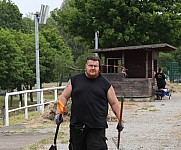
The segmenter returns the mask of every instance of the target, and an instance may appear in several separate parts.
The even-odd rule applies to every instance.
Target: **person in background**
[[[85,72],[72,76],[69,82],[64,90],[60,96],[58,101],[56,114],[55,119],[56,123],[59,124],[63,122],[63,118],[62,115],[65,111],[65,107],[70,97],[72,101],[71,109],[70,126],[70,137],[69,150],[108,150],[107,146],[105,133],[105,129],[108,128],[107,120],[108,110],[108,103],[111,107],[118,120],[120,119],[120,112],[121,107],[117,98],[113,87],[110,83],[100,72],[100,60],[98,56],[91,56],[87,58],[85,66]],[[119,132],[123,130],[123,123],[118,123],[116,128]]]
[[[122,71],[122,73],[124,76],[124,77],[128,76],[126,72],[127,69],[125,68],[124,63],[121,67]]]
[[[162,73],[162,69],[163,68],[159,67],[158,71],[155,75],[155,78],[157,82],[157,85],[158,89],[165,89],[166,83],[166,78],[164,74]]]

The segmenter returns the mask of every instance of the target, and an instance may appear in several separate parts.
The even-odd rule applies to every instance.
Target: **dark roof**
[[[176,50],[176,47],[170,45],[166,43],[162,44],[157,44],[147,45],[135,46],[119,47],[112,48],[96,49],[92,49],[91,52],[96,53],[106,52],[117,51],[121,51],[136,50],[151,50],[166,51],[171,51]]]

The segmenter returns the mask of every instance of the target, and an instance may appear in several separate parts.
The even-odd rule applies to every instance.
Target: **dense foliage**
[[[17,6],[9,0],[8,1],[6,0],[0,0],[0,27],[3,28],[7,28],[16,30],[20,30],[21,29],[21,25],[22,15],[19,10]]]
[[[139,45],[161,43],[167,43],[171,44],[175,46],[180,46],[181,44],[180,37],[181,39],[181,5],[180,1],[174,0],[175,1],[166,0],[162,1],[158,0],[127,0],[129,1],[119,0],[66,0],[62,8],[55,13],[57,14],[53,16],[57,21],[59,25],[63,28],[64,32],[70,33],[75,36],[81,36],[89,42],[89,45],[91,45],[94,38],[94,32],[98,30],[100,34],[99,35],[99,40],[100,48],[116,47],[121,46]]]
[[[36,64],[35,41],[35,24],[31,17],[26,17],[22,18],[22,15],[19,11],[18,7],[13,3],[9,0],[8,1],[4,0],[2,1],[0,0],[0,8],[1,12],[0,17],[0,28],[1,32],[0,37],[0,72],[1,70],[0,79],[0,88],[6,90],[10,90],[17,89],[19,90],[32,88],[36,82]],[[66,69],[66,65],[73,65],[73,56],[68,46],[66,45],[61,37],[55,22],[51,17],[48,20],[46,25],[39,25],[39,33],[40,71],[40,78],[41,84],[59,80],[60,75],[65,72],[68,74],[70,71]]]

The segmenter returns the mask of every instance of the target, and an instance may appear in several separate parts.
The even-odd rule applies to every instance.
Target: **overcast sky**
[[[62,4],[63,0],[10,0],[16,5],[17,5],[20,11],[23,15],[24,16],[26,16],[26,14],[39,12],[41,7],[41,4],[45,5],[49,5],[49,10],[51,11],[55,9],[56,8],[60,8],[61,4]]]

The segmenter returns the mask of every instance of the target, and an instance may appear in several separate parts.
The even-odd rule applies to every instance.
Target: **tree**
[[[0,11],[1,9],[0,18],[0,27],[2,28],[6,28],[10,29],[19,30],[21,27],[22,15],[19,10],[17,6],[16,4],[15,6],[15,4],[10,1],[12,0],[0,0]]]
[[[145,0],[137,1],[125,1],[121,0],[117,1],[93,0],[67,0],[62,7],[53,17],[64,30],[64,32],[69,33],[74,36],[81,36],[91,45],[94,38],[94,32],[98,30],[100,34],[99,39],[99,44],[101,48],[112,47],[125,46],[146,44],[165,43],[173,44],[175,46],[181,45],[181,42],[179,41],[181,34],[181,26],[180,19],[181,21],[180,8],[181,6],[179,1],[172,1],[168,0],[162,1],[149,1]],[[177,33],[174,32],[177,31]]]
[[[0,81],[1,89],[8,90],[12,90],[19,86],[20,83],[23,83],[24,78],[23,77],[23,72],[27,70],[25,70],[26,63],[22,60],[24,60],[23,54],[22,52],[15,41],[15,36],[8,30],[1,29],[0,40],[0,70],[1,74],[0,75]]]
[[[181,46],[179,46],[172,54],[174,58],[175,62],[178,62],[179,66],[181,66]],[[181,67],[180,67],[179,72],[181,72]]]
[[[65,74],[70,73],[69,69],[67,67],[72,65],[73,63],[73,57],[71,53],[71,50],[67,47],[63,41],[63,40],[59,34],[58,30],[56,28],[53,28],[49,29],[43,29],[41,32],[42,34],[45,38],[47,42],[49,42],[50,45],[49,46],[51,49],[51,53],[48,53],[47,57],[48,57],[49,59],[51,54],[52,58],[51,60],[47,60],[47,64],[49,62],[54,62],[54,64],[49,68],[48,72],[51,72],[52,76],[54,73],[54,80],[60,77],[61,74]],[[50,76],[50,75],[51,74],[47,75]]]
[[[173,56],[174,55],[172,55],[169,53],[165,53],[161,52],[159,58],[160,56],[159,61],[159,67],[160,65],[163,69],[163,72],[167,74],[169,70],[169,68],[171,66],[169,66],[171,62],[174,62],[175,60]]]
[[[66,28],[65,26],[61,26],[57,25],[57,15],[56,15],[58,10],[57,9],[51,12],[51,14],[52,18],[51,16],[50,19],[48,19],[48,23],[51,18],[51,21],[54,22],[55,26],[53,27],[57,26],[56,27],[59,31],[59,33],[62,37],[62,39],[67,46],[68,44],[68,46],[71,50],[72,54],[74,57],[74,61],[76,61],[78,57],[82,55],[83,54],[85,50],[90,48],[90,44],[88,44],[88,43],[85,39],[80,36],[77,36],[73,35],[69,32],[65,32],[64,28]],[[53,18],[55,20],[53,21],[52,20]]]
[[[20,30],[22,30],[20,31],[27,34],[31,34],[35,32],[35,27],[34,22],[31,18],[25,17],[22,19],[22,25]]]
[[[23,66],[23,71],[24,69],[23,76],[23,83],[21,83],[26,89],[30,89],[27,87],[32,86],[34,86],[36,80],[35,71],[36,65],[35,67],[36,62],[35,61],[35,45],[34,34],[25,34],[21,32],[14,31],[14,33],[12,30],[12,35],[13,33],[15,37],[15,41],[18,46],[22,52],[23,56],[23,61],[26,65]]]

